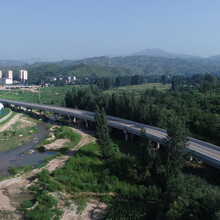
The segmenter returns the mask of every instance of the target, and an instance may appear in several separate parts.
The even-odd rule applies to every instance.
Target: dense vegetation
[[[54,217],[58,219],[63,214],[58,207],[58,200],[51,196],[50,192],[64,191],[72,195],[73,199],[77,201],[81,211],[85,205],[88,195],[93,192],[93,196],[98,198],[102,201],[110,205],[105,215],[105,219],[132,219],[197,219],[218,219],[220,210],[220,190],[210,185],[204,180],[198,177],[184,173],[183,169],[186,165],[186,155],[183,149],[186,139],[187,131],[179,118],[173,116],[168,120],[169,124],[167,142],[167,147],[156,150],[150,147],[148,139],[142,130],[138,144],[133,143],[132,146],[121,140],[117,146],[110,138],[106,122],[106,118],[104,110],[96,109],[96,132],[98,143],[92,143],[80,149],[74,157],[70,157],[66,164],[62,167],[49,174],[48,170],[44,170],[36,176],[38,180],[29,190],[37,192],[32,200],[27,201],[22,204],[21,208],[25,213],[26,219],[50,219]],[[133,154],[127,154],[123,153],[123,149],[132,150]],[[30,209],[35,204],[34,208]]]
[[[133,93],[124,92],[120,95],[115,92],[111,93],[105,93],[95,87],[91,87],[80,89],[74,88],[70,91],[67,92],[65,100],[67,106],[91,111],[95,111],[96,105],[105,109],[107,114],[124,118],[135,121],[138,121],[147,124],[164,128],[168,128],[167,122],[170,116],[176,115],[183,120],[191,132],[191,135],[210,139],[211,142],[219,144],[220,136],[220,107],[220,84],[214,76],[210,75],[206,75],[198,82],[196,77],[187,81],[188,84],[177,78],[173,78],[171,90],[167,92],[160,92],[156,89],[148,90],[138,97]]]
[[[69,60],[65,60],[60,62],[51,63],[47,62],[43,63],[37,63],[29,65],[14,66],[10,68],[16,73],[20,69],[27,69],[29,73],[29,83],[43,84],[47,81],[49,77],[62,76],[75,76],[79,79],[81,84],[88,83],[86,82],[89,78],[91,81],[96,80],[97,77],[108,77],[113,78],[118,76],[133,75],[144,75],[148,76],[167,75],[171,76],[176,75],[181,75],[188,76],[199,73],[201,74],[210,73],[218,75],[220,74],[220,67],[219,62],[210,60],[197,60],[193,59],[189,60],[185,59],[174,59],[162,57],[136,56],[128,56],[126,57],[99,57],[89,58],[82,60],[73,61]],[[14,78],[17,79],[17,75],[14,73]],[[8,67],[3,67],[4,72]]]

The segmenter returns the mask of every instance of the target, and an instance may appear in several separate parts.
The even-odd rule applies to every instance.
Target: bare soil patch
[[[1,132],[10,128],[11,126],[12,125],[16,123],[21,116],[23,114],[16,114],[11,120],[4,124],[0,126],[0,132]]]
[[[45,145],[44,146],[45,149],[48,150],[58,150],[62,148],[66,143],[71,142],[67,139],[58,139],[53,142],[49,144]]]

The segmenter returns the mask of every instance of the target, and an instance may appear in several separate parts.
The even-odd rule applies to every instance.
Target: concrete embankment
[[[2,118],[0,119],[0,123],[6,120],[11,116],[12,112],[11,109],[9,113],[10,114],[8,114]]]

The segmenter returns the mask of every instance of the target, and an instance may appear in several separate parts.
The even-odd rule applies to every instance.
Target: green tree
[[[167,133],[166,141],[165,156],[165,160],[166,174],[168,178],[171,177],[177,177],[178,175],[181,171],[185,164],[185,160],[186,156],[185,148],[187,139],[187,131],[183,122],[178,118],[174,116],[169,119]]]
[[[101,148],[101,152],[103,157],[106,158],[110,156],[111,152],[111,147],[112,143],[109,134],[109,129],[107,123],[106,114],[104,108],[103,108],[100,110],[97,106],[95,113],[94,120],[95,118],[96,133],[97,141]]]
[[[146,134],[146,130],[145,129],[141,129],[140,136],[140,140],[137,149],[137,161],[139,173],[139,176],[140,174],[142,178],[145,178],[146,173],[151,167],[153,163],[153,161],[155,157],[154,151],[151,148],[150,150],[150,145],[149,140]]]

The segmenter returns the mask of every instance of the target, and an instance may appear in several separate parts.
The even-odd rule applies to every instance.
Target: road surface
[[[125,134],[126,139],[129,134],[139,135],[142,128],[146,128],[146,133],[151,140],[159,143],[164,144],[164,140],[167,134],[165,130],[160,128],[154,127],[128,120],[116,117],[111,116],[107,116],[107,120],[109,127],[116,128],[122,130]],[[73,117],[85,120],[86,124],[89,121],[94,121],[94,113],[92,112],[82,110],[63,107],[48,105],[39,104],[33,103],[29,103],[21,101],[16,101],[10,100],[0,99],[0,102],[4,104],[19,106],[31,109],[37,109],[43,111],[47,111],[52,112],[56,115],[66,115],[70,117]],[[217,168],[220,169],[220,147],[209,143],[205,142],[189,137],[188,142],[186,148],[187,151],[191,152],[194,156],[208,164]]]

